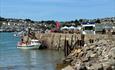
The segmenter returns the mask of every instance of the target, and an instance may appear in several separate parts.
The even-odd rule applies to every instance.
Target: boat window
[[[39,41],[32,41],[32,43],[39,43]]]
[[[36,43],[39,43],[39,41],[36,41]]]
[[[94,30],[94,27],[92,26],[88,26],[84,27],[84,30]]]

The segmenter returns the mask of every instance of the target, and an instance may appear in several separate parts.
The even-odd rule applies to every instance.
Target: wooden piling
[[[66,54],[67,57],[70,53],[71,51],[71,45],[70,47],[69,42],[70,41],[66,40],[66,46],[67,44],[66,48],[67,48],[66,52],[67,56]]]
[[[73,34],[71,37],[71,44],[70,48],[73,49]]]
[[[60,50],[61,46],[60,48],[61,36],[61,34],[59,37],[58,49],[59,52]]]
[[[75,43],[76,41],[76,35],[74,37],[75,39]]]
[[[64,51],[65,57],[69,55],[73,49],[72,46],[74,44],[70,45],[69,44],[69,40],[66,39],[66,34],[65,36],[64,47]],[[73,36],[71,36],[71,43],[73,43]]]
[[[55,35],[53,34],[51,42],[51,48],[53,48],[54,38]]]
[[[67,49],[66,46],[67,48],[66,40],[66,36],[65,34],[64,46],[64,54],[66,58],[67,54]]]
[[[81,34],[80,46],[80,47],[83,46],[84,46],[84,45],[85,41],[84,43],[85,35],[83,34]]]

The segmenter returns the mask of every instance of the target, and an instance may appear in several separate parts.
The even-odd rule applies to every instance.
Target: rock
[[[95,46],[95,45],[93,45],[89,47],[91,48],[89,49],[93,49]]]
[[[73,50],[75,51],[71,51],[73,52],[68,55],[68,56],[72,56],[76,54],[78,50]]]
[[[83,48],[84,51],[87,51],[91,49],[88,47]]]
[[[91,56],[93,53],[90,49],[88,52],[87,50],[86,56],[87,58]]]
[[[77,61],[74,67],[76,69],[74,70],[79,70],[82,62],[78,61]]]
[[[69,64],[74,60],[72,59],[67,59],[63,61],[64,63]]]
[[[103,65],[104,70],[110,70],[108,69],[112,70],[112,67],[110,62],[104,62]]]
[[[93,63],[92,67],[91,65],[91,70],[103,70],[103,68],[102,64],[97,63]]]
[[[115,64],[113,67],[112,65],[112,70],[115,70]]]
[[[95,55],[97,54],[91,54],[90,57],[92,57],[92,58],[97,56]]]
[[[82,62],[88,62],[90,59],[90,57],[83,57],[85,58],[81,58]]]
[[[79,49],[78,48],[77,53],[80,53],[81,51],[81,49]]]
[[[112,70],[112,66],[107,66],[103,68],[105,69],[103,70]]]
[[[115,70],[115,46],[113,45],[115,42],[111,42],[107,40],[101,40],[93,44],[87,44],[87,46],[85,47],[79,48],[81,49],[76,49],[73,51],[72,52],[65,60],[69,60],[70,61],[72,66],[73,66],[75,70]]]
[[[81,66],[79,70],[86,70],[88,69],[84,66]]]
[[[101,40],[97,43],[100,44],[107,44],[107,41],[105,40]]]
[[[115,47],[113,47],[108,54],[109,55],[111,55],[114,59],[115,57]]]
[[[85,64],[87,69],[90,70],[92,65],[93,64],[89,62]]]
[[[80,57],[84,57],[83,56],[85,53],[84,52],[80,52],[78,56]]]
[[[79,67],[81,68],[77,70],[87,70],[86,66],[84,65],[86,64],[83,64]]]
[[[74,70],[72,66],[69,65],[64,68],[61,70]]]

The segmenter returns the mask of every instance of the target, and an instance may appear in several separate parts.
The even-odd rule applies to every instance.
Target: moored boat
[[[18,42],[17,47],[17,48],[22,49],[39,49],[39,48],[41,45],[40,41],[36,39],[33,39],[29,42],[24,43],[26,42]]]

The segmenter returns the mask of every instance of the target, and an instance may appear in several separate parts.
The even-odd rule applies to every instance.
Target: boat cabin
[[[93,22],[87,22],[85,23],[81,23],[82,27],[82,34],[95,34],[95,23]]]
[[[35,39],[31,40],[31,45],[37,45],[41,42],[38,40]]]

